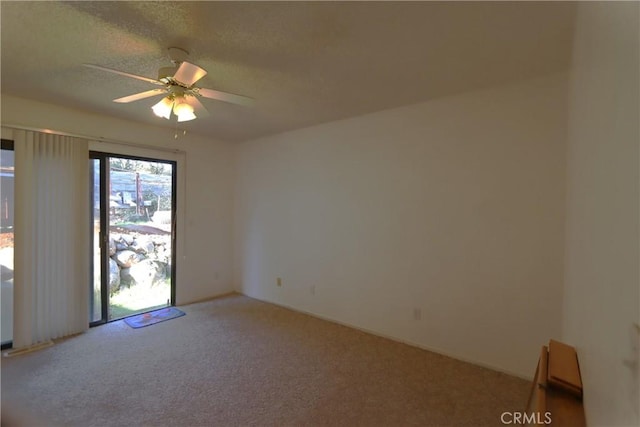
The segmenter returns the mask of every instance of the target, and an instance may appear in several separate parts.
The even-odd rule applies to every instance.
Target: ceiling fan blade
[[[253,104],[253,99],[245,96],[228,93],[211,89],[199,88],[197,93],[203,97],[217,100],[240,105],[249,106]]]
[[[177,81],[189,87],[202,78],[207,74],[207,71],[193,64],[186,62],[182,62],[179,67],[173,78]]]
[[[147,91],[127,96],[115,99],[112,101],[119,103],[127,103],[139,100],[158,95],[166,93],[165,89],[153,89],[148,91]]]
[[[164,83],[157,80],[138,75],[132,74],[117,70],[92,64],[87,64],[83,64],[83,66],[100,70],[121,75],[123,76],[132,78],[144,81],[150,83],[164,86]]]
[[[194,109],[196,116],[201,118],[209,115],[208,111],[202,103],[194,96],[185,96],[186,103],[192,106]]]

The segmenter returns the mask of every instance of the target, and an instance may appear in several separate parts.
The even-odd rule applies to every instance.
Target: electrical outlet
[[[420,308],[414,308],[413,311],[413,316],[414,320],[421,320],[422,313]]]
[[[281,287],[282,285],[282,279],[279,277],[277,277],[276,283],[278,287]]]

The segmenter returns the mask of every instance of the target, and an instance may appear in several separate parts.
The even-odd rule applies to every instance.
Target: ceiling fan
[[[163,67],[159,69],[157,79],[150,78],[92,64],[83,64],[84,66],[141,80],[162,87],[112,100],[118,103],[127,103],[163,94],[163,99],[152,107],[154,114],[159,117],[170,119],[172,112],[177,118],[178,123],[196,119],[196,112],[202,116],[209,114],[198,98],[202,97],[247,106],[252,104],[253,98],[195,86],[195,83],[207,74],[206,70],[186,61],[188,57],[188,52],[180,48],[173,47],[168,49],[169,57],[174,65],[170,67]]]

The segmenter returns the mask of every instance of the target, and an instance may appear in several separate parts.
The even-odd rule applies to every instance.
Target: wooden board
[[[548,368],[547,378],[549,386],[562,389],[578,397],[582,398],[582,384],[576,351],[573,347],[563,343],[554,340],[550,340],[549,345]]]
[[[580,396],[582,392],[577,356],[573,347],[552,340],[548,346],[542,346],[540,356],[525,413],[527,417],[525,424],[531,426],[547,425],[553,427],[586,427],[586,422],[583,404],[580,397],[576,394],[577,388],[574,384],[580,384]],[[553,385],[552,382],[560,383],[558,378],[562,379],[562,387]],[[577,368],[578,381],[575,381],[575,372]],[[549,373],[553,364],[554,374]],[[551,360],[553,355],[555,359],[552,364]],[[553,374],[555,379],[550,380]]]

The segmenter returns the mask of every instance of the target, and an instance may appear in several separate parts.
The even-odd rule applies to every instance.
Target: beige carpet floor
[[[530,384],[526,381],[239,295],[231,295],[206,302],[180,307],[188,315],[141,329],[132,329],[122,321],[103,325],[39,351],[1,360],[3,416],[24,417],[25,425],[98,426],[499,426],[501,412],[524,410]]]

